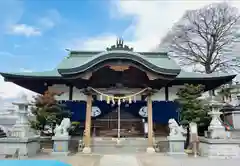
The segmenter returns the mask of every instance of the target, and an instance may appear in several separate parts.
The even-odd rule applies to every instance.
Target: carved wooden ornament
[[[124,71],[129,69],[129,66],[125,65],[112,65],[108,67],[111,67],[109,68],[115,71]]]

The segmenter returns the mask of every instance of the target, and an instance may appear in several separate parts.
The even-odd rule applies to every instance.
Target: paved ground
[[[81,155],[75,155],[64,158],[58,158],[62,161],[70,164],[73,166],[193,166],[191,165],[198,166],[211,166],[215,165],[220,166],[239,166],[240,160],[240,159],[211,159],[199,157],[198,158],[188,157],[177,157],[165,156],[160,154],[152,155],[145,154],[131,155],[124,155],[120,154],[116,155],[83,155],[79,154]]]
[[[139,165],[138,161],[136,157],[132,155],[104,155],[100,160],[99,166],[139,166]]]
[[[73,166],[215,166],[213,165],[222,166],[239,166],[240,160],[240,159],[211,159],[199,157],[195,158],[191,157],[174,157],[166,156],[159,154],[151,155],[147,154],[127,155],[120,154],[114,155],[89,155],[77,154],[70,156],[66,157],[60,156],[52,156],[47,154],[43,154],[36,157],[29,159],[38,159],[57,160],[62,161],[69,164]]]
[[[233,159],[229,160],[225,159],[211,159],[199,157],[196,158],[192,157],[175,157],[160,155],[138,155],[140,156],[136,156],[140,162],[139,162],[141,166],[215,166],[213,165],[222,166],[238,166],[240,162],[240,159]]]
[[[74,155],[76,156],[71,156],[64,160],[64,162],[65,162],[73,166],[99,166],[100,160],[103,157],[99,155]]]

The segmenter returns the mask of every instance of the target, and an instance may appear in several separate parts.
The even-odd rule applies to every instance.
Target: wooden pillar
[[[69,100],[72,100],[73,96],[73,86],[71,84],[69,87]]]
[[[148,119],[148,147],[151,147],[152,149],[153,145],[153,127],[152,112],[152,104],[151,95],[149,94],[147,98],[147,103]]]
[[[87,95],[86,115],[85,126],[85,137],[84,141],[85,147],[84,146],[83,152],[87,153],[91,153],[91,147],[90,149],[91,139],[91,118],[92,102],[92,96],[89,92]]]
[[[167,85],[165,88],[165,100],[168,101],[169,99],[169,90]]]

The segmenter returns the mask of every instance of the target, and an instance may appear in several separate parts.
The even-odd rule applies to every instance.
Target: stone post
[[[148,119],[148,144],[147,153],[154,153],[155,151],[153,147],[153,127],[152,112],[152,104],[151,95],[149,94],[147,98],[147,103]]]
[[[91,140],[91,118],[92,102],[92,96],[89,92],[87,95],[86,115],[85,127],[84,138],[85,136],[84,140],[84,144],[83,153],[91,153],[91,146],[90,148]]]

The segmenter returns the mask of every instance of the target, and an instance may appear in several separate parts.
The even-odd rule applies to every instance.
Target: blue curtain
[[[179,107],[177,103],[172,101],[154,101],[153,104],[153,122],[161,124],[168,124],[168,120],[172,118],[174,118],[178,123],[178,109]]]
[[[63,101],[62,103],[66,105],[67,107],[72,113],[71,121],[81,121],[79,122],[85,121],[86,113],[86,102],[84,101]]]
[[[160,124],[167,124],[169,119],[174,118],[177,122],[178,120],[178,109],[179,107],[177,103],[172,101],[153,101],[153,122]],[[82,122],[85,121],[86,113],[86,102],[84,101],[62,101],[68,108],[73,114],[71,118],[72,121],[78,121]],[[122,103],[121,106],[121,110],[124,110],[132,114],[132,115],[140,118],[142,119],[144,118],[139,115],[139,110],[144,106],[146,106],[146,101],[137,101],[130,104],[126,103]],[[117,105],[113,106],[111,104],[107,104],[106,101],[93,101],[93,106],[98,106],[101,111],[101,115],[94,118],[100,118],[117,108]]]
[[[135,101],[137,102],[133,102],[130,104],[127,103],[121,104],[121,110],[124,110],[130,113],[134,116],[141,118],[144,118],[139,115],[139,110],[144,106],[146,106],[146,101]]]

